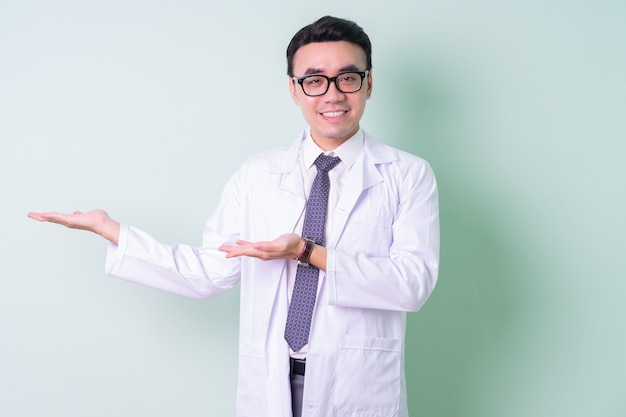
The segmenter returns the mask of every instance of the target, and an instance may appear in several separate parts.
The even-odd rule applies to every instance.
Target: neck
[[[319,138],[314,136],[313,132],[310,133],[311,137],[317,146],[319,146],[322,150],[327,151],[331,151],[337,148],[354,136],[358,132],[359,128],[352,132],[347,136],[343,138],[338,139],[328,138]]]

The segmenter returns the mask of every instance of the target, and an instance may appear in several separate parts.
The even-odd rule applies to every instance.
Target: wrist
[[[299,256],[295,259],[299,264],[304,266],[308,266],[313,250],[315,244],[313,240],[306,238],[302,238],[303,243],[301,252]]]
[[[108,218],[102,223],[100,230],[95,232],[104,238],[117,245],[118,243],[121,225],[118,222]]]

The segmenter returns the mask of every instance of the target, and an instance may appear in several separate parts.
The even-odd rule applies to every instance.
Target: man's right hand
[[[35,220],[55,223],[63,225],[70,228],[90,231],[100,235],[117,246],[120,232],[120,224],[109,217],[105,210],[96,209],[84,213],[77,211],[71,214],[52,212],[31,212],[26,215]]]

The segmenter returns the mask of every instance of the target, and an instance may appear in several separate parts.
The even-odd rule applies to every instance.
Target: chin
[[[358,126],[356,127],[352,127],[348,129],[328,129],[320,131],[321,135],[329,139],[338,140],[344,140],[350,137],[355,134],[358,130]]]

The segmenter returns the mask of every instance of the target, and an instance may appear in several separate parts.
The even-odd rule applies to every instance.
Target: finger
[[[275,250],[272,245],[271,242],[264,241],[260,241],[253,244],[253,248],[256,250],[264,252],[274,252]]]
[[[239,245],[239,242],[236,242],[236,245],[228,244],[223,244],[218,247],[218,250],[223,251],[231,251],[236,250],[245,245],[243,245]],[[249,246],[251,245],[246,245],[244,246]]]
[[[242,249],[239,247],[229,247],[225,248],[219,249],[227,253],[224,257],[229,258],[244,256],[254,256],[249,249]]]
[[[62,225],[66,227],[73,228],[80,228],[79,223],[73,220],[72,215],[68,214],[53,212],[47,212],[43,213],[29,213],[29,217],[31,217],[36,220],[44,222],[49,222]]]
[[[43,219],[40,213],[33,212],[29,212],[28,214],[27,212],[27,217],[28,217],[35,220],[39,221],[43,221]]]
[[[30,212],[26,215],[31,218],[35,220],[42,221],[50,221],[60,214],[57,213],[49,212],[36,213],[38,212]]]
[[[280,254],[284,253],[286,249],[284,244],[273,241],[261,241],[253,244],[253,248],[258,251],[267,253],[276,254]]]

